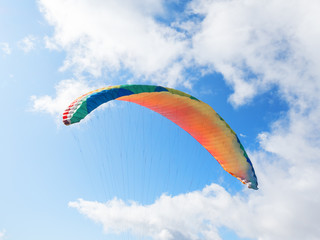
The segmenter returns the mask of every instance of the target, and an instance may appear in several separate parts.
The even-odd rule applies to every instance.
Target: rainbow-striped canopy
[[[144,85],[121,85],[97,89],[81,96],[74,101],[70,105],[63,114],[63,121],[66,126],[80,121],[84,118],[91,112],[102,104],[112,100],[121,100],[135,103],[148,108],[164,116],[172,121],[182,128],[195,138],[220,164],[226,171],[238,179],[243,183],[248,185],[249,188],[258,189],[258,184],[254,169],[250,160],[247,154],[234,131],[230,127],[209,105],[186,93],[170,88],[160,86]]]

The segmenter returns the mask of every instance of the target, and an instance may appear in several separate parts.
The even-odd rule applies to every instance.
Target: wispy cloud
[[[1,232],[0,230],[0,240],[4,240],[5,238],[6,231],[4,228]]]
[[[0,42],[0,48],[4,54],[9,55],[11,54],[11,48],[10,48],[8,43],[6,42]]]
[[[73,100],[82,95],[97,87],[98,86],[89,86],[87,82],[79,80],[68,79],[60,82],[56,87],[56,97],[52,97],[48,95],[40,96],[41,97],[35,96],[31,96],[31,101],[32,105],[31,110],[36,111],[48,113],[52,115],[56,118],[60,120],[62,113]]]
[[[36,37],[35,37],[32,35],[28,35],[18,42],[18,47],[24,51],[26,53],[28,53],[29,52],[35,48],[35,45]]]

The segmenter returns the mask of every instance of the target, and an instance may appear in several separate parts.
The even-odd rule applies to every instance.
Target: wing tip
[[[67,126],[71,124],[72,123],[68,120],[63,120],[63,123]]]
[[[247,183],[248,187],[248,188],[256,190],[260,189],[258,187],[258,184],[257,183],[249,182]]]

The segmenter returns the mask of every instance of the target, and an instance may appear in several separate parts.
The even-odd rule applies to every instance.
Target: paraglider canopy
[[[209,105],[186,93],[170,88],[160,86],[146,85],[120,85],[97,89],[81,96],[71,103],[63,114],[63,121],[66,126],[80,121],[102,104],[112,100],[118,100],[132,102],[148,108],[166,117],[189,133],[219,162],[223,169],[239,180],[250,188],[257,190],[258,186],[257,180],[253,166],[244,148],[236,134],[224,120],[221,116],[216,113]]]

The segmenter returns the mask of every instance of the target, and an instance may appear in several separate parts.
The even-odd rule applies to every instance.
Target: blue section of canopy
[[[87,98],[87,112],[89,113],[102,104],[120,97],[125,96],[131,95],[134,93],[131,91],[126,89],[120,88],[114,88],[116,89],[112,89],[106,90],[92,94],[91,96]]]
[[[169,91],[165,88],[161,86],[157,86],[154,91],[156,92],[160,92],[167,91],[167,92]]]

